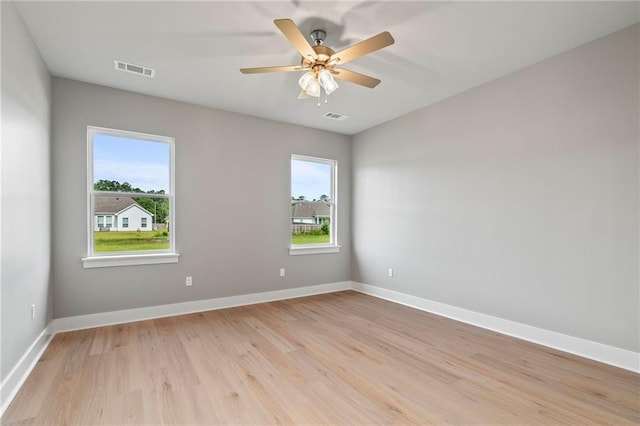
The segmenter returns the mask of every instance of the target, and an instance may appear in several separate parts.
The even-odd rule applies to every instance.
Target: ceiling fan
[[[274,23],[302,56],[300,65],[247,68],[239,69],[242,73],[247,74],[279,72],[307,71],[299,80],[299,84],[302,90],[299,97],[318,97],[318,103],[322,88],[327,96],[339,87],[334,77],[370,88],[374,88],[380,83],[379,79],[337,67],[350,61],[393,44],[395,41],[390,33],[386,31],[349,47],[337,53],[329,47],[323,45],[326,35],[325,31],[319,29],[312,31],[310,35],[315,45],[311,46],[295,23],[290,19],[275,19]]]

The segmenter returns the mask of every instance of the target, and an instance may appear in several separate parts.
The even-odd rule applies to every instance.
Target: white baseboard
[[[146,307],[61,318],[57,318],[52,321],[52,328],[56,333],[104,326],[172,316],[206,311],[281,300],[334,292],[351,289],[351,281],[344,281],[317,285],[242,295],[217,298]]]
[[[573,354],[632,371],[640,373],[640,353],[635,352],[540,328],[476,312],[383,288],[356,282],[352,282],[352,289],[370,295],[473,325]]]
[[[2,416],[17,393],[48,346],[54,334],[51,330],[50,326],[46,326],[30,346],[10,372],[0,384],[0,416]]]

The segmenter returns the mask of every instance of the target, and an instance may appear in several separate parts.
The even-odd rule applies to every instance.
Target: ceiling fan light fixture
[[[299,79],[299,85],[303,90],[308,91],[313,82],[317,81],[316,80],[315,74],[311,71],[310,71],[306,73]]]
[[[319,97],[321,92],[321,87],[319,82],[314,78],[310,84],[308,86],[306,90],[307,95],[314,97]]]
[[[332,75],[325,68],[318,73],[318,79],[320,84],[327,94],[328,95],[335,91],[339,86]]]

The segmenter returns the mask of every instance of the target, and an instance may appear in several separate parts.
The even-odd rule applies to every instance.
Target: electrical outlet
[[[388,268],[388,277],[393,277],[393,270],[392,268]]]
[[[280,268],[280,277],[284,277],[285,275],[285,268]]]
[[[31,319],[34,320],[35,318],[35,304],[32,304],[31,307]]]
[[[191,286],[193,285],[192,278],[191,276],[187,276],[186,279],[185,285],[187,286]]]

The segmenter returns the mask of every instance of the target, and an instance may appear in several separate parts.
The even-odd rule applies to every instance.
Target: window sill
[[[179,253],[155,253],[153,254],[117,255],[111,256],[98,256],[82,258],[83,268],[93,268],[110,267],[125,266],[146,265],[155,264],[178,263],[179,259]]]
[[[340,252],[341,246],[337,245],[333,245],[329,246],[291,246],[289,250],[289,255],[303,255],[316,254],[335,253]]]

